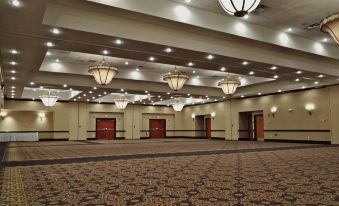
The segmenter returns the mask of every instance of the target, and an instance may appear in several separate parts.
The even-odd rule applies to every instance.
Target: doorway
[[[255,132],[255,136],[258,141],[263,141],[264,139],[264,118],[262,114],[258,115],[255,115],[254,118]]]
[[[206,136],[209,140],[211,137],[211,118],[209,117],[207,118],[205,118],[205,128]]]
[[[166,136],[166,119],[150,119],[149,126],[150,133],[150,138],[154,139],[165,138]]]
[[[101,139],[111,140],[116,138],[116,119],[114,118],[97,118],[96,121],[96,139],[102,140]]]

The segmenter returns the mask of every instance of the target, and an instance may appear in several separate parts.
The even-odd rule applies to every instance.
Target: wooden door
[[[255,136],[259,141],[263,141],[264,137],[264,120],[263,115],[255,115]]]
[[[251,140],[255,139],[253,137],[253,128],[252,115],[248,115],[248,136],[250,140]]]
[[[99,139],[115,139],[116,137],[116,120],[114,119],[109,119],[107,118],[103,119],[99,118],[97,119],[96,120],[96,138]]]
[[[206,136],[207,138],[211,138],[211,118],[205,118],[205,124]]]
[[[150,138],[165,138],[166,134],[166,120],[164,119],[150,119],[149,126],[150,134]]]

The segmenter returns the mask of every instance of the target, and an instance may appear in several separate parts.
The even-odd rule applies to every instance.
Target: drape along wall
[[[168,132],[166,136],[195,136],[196,125],[192,115],[198,116],[200,115],[204,116],[209,115],[213,112],[217,115],[212,119],[212,137],[223,138],[230,140],[237,140],[239,137],[239,112],[263,111],[265,132],[265,139],[305,140],[328,141],[339,144],[339,86],[333,86],[325,88],[251,98],[241,99],[237,99],[230,101],[185,107],[182,112],[174,112],[171,107],[148,106],[134,105],[130,104],[125,111],[117,110],[113,104],[68,103],[58,102],[55,107],[48,109],[42,105],[40,101],[24,101],[6,100],[6,108],[9,112],[7,117],[0,119],[0,131],[39,130],[69,131],[68,136],[69,140],[83,140],[89,138],[93,138],[93,130],[95,130],[95,117],[111,117],[117,119],[117,130],[124,130],[125,132],[117,133],[117,137],[124,137],[127,139],[140,139],[140,137],[146,135],[140,131],[149,129],[148,124],[150,118],[166,119],[166,125],[168,130],[178,130],[175,132]],[[43,125],[41,121],[30,121],[37,117],[37,112],[48,112]],[[315,104],[315,110],[311,114],[305,110],[305,105],[309,103]],[[269,110],[275,105],[278,109],[276,114],[272,115]],[[25,114],[25,118],[20,117]]]

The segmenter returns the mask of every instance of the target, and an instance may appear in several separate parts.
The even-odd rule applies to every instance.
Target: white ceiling
[[[262,0],[260,5],[264,5],[264,8],[259,8],[249,15],[249,19],[242,18],[242,20],[250,22],[271,28],[284,31],[291,27],[293,28],[292,33],[299,35],[303,37],[319,41],[323,40],[324,37],[328,37],[328,43],[336,45],[335,41],[327,34],[321,32],[319,28],[311,29],[305,29],[306,26],[319,22],[326,17],[339,11],[339,4],[338,0]],[[191,3],[186,3],[185,0],[169,0],[197,8],[203,10],[227,16],[230,16],[222,8],[217,0],[191,0]]]

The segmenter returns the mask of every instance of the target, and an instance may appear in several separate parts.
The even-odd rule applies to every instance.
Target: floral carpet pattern
[[[206,141],[189,141],[158,143],[146,142],[130,145],[120,143],[123,148],[128,145],[131,153],[140,147],[147,147],[144,151],[156,155],[148,156],[140,155],[141,149],[133,156],[129,158],[109,160],[68,163],[65,159],[57,159],[60,155],[45,154],[49,158],[54,158],[46,165],[23,166],[9,165],[0,168],[0,177],[1,190],[0,205],[111,205],[196,205],[200,206],[233,205],[339,205],[339,147],[318,145],[311,147],[300,144],[292,144],[274,143]],[[95,144],[94,148],[86,150],[98,150],[97,146],[119,148],[119,143],[106,142]],[[72,144],[73,150],[79,156],[84,148],[81,144]],[[167,148],[168,156],[156,156],[159,147]],[[34,161],[22,155],[17,163]],[[230,151],[226,153],[214,153],[210,151],[218,151],[222,148]],[[19,154],[21,149],[27,149],[23,144],[16,148]],[[43,144],[44,148],[64,147]],[[7,149],[7,162],[10,158],[8,151],[13,145],[9,145]],[[40,149],[38,154],[33,151],[41,160],[43,156]],[[176,157],[176,152],[184,154]],[[227,143],[232,146],[219,146]],[[38,143],[29,146],[38,147]],[[185,152],[192,152],[185,157]],[[117,156],[121,153],[110,153]],[[209,149],[203,152],[208,145]],[[128,149],[124,148],[124,154]],[[85,161],[88,155],[84,155]],[[26,155],[32,157],[35,155]]]

